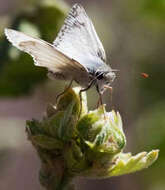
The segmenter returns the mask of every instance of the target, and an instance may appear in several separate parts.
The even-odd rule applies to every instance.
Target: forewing
[[[86,70],[82,65],[75,61],[71,59],[67,56],[62,53],[50,44],[45,41],[35,38],[32,37],[25,34],[24,33],[9,29],[5,29],[5,36],[6,34],[8,40],[16,47],[21,50],[29,54],[33,57],[35,65],[45,67],[49,70],[56,73],[61,73],[64,75],[69,75],[74,77],[75,74],[79,73],[79,71],[84,72],[86,72]]]
[[[53,43],[56,48],[68,56],[72,58],[81,63],[83,59],[83,58],[88,56],[89,59],[94,59],[99,58],[103,61],[105,62],[106,58],[105,52],[103,46],[98,37],[91,21],[87,15],[84,9],[81,5],[77,4],[75,4],[72,8],[68,15],[68,16],[65,20],[64,24],[57,37]]]

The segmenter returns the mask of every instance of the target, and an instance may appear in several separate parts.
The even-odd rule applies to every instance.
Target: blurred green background
[[[99,181],[97,180],[91,180],[77,179],[76,182],[78,189],[102,189],[107,190],[111,189],[116,190],[165,190],[165,184],[165,101],[164,97],[165,93],[164,83],[165,79],[165,55],[164,51],[165,47],[165,0],[89,0],[70,0],[66,1],[58,0],[0,0],[0,131],[0,189],[5,190],[37,190],[42,189],[39,184],[38,179],[38,171],[40,164],[38,159],[31,145],[27,140],[25,132],[25,120],[33,118],[42,118],[46,106],[49,102],[54,103],[56,94],[60,92],[68,82],[52,81],[47,78],[45,69],[34,66],[32,58],[28,55],[21,52],[10,45],[4,36],[3,31],[5,27],[13,28],[43,39],[52,42],[56,36],[70,7],[77,2],[82,4],[91,18],[96,28],[96,30],[105,48],[107,56],[107,62],[111,64],[112,68],[120,70],[118,76],[113,85],[113,102],[110,101],[110,95],[107,91],[104,96],[104,101],[107,105],[107,110],[115,109],[120,111],[123,119],[124,128],[127,138],[127,149],[124,151],[130,151],[134,153],[160,148],[160,155],[158,161],[148,169],[138,173]],[[91,89],[88,93],[88,104],[91,109],[96,107],[97,98],[93,100],[93,96],[97,97],[96,89]],[[148,73],[150,77],[146,79],[142,78],[140,74],[142,71]]]

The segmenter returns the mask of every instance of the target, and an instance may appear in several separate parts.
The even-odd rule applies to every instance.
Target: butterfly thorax
[[[111,85],[113,81],[116,76],[115,74],[109,65],[105,64],[101,59],[94,58],[96,59],[84,58],[82,59],[81,60],[81,64],[87,69],[88,77],[86,75],[85,79],[81,80],[79,77],[78,81],[76,80],[81,86],[83,86],[87,87],[92,83],[91,87],[95,85],[98,92],[103,93],[105,89],[104,85],[105,86],[106,85],[110,86]]]

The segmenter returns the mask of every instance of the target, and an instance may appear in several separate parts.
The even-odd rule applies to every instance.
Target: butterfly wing
[[[33,57],[35,65],[48,68],[48,70],[53,72],[54,73],[60,73],[67,79],[71,79],[73,76],[73,80],[78,74],[76,73],[81,73],[81,74],[86,76],[87,73],[85,68],[80,64],[62,53],[50,44],[45,41],[40,39],[34,38],[23,33],[10,29],[5,29],[5,36],[6,34],[8,40],[16,47],[21,50],[29,54]]]
[[[77,4],[75,4],[70,11],[68,16],[65,20],[65,22],[57,37],[53,43],[53,44],[58,50],[62,52],[66,55],[69,56],[80,63],[83,63],[83,59],[87,57],[91,60],[94,60],[99,58],[101,61],[105,62],[106,58],[105,52],[103,46],[98,37],[91,21],[87,15],[84,9],[81,5]]]

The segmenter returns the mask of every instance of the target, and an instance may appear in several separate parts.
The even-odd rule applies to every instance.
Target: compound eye
[[[100,80],[104,78],[104,77],[103,73],[99,73],[97,76],[97,79]]]

